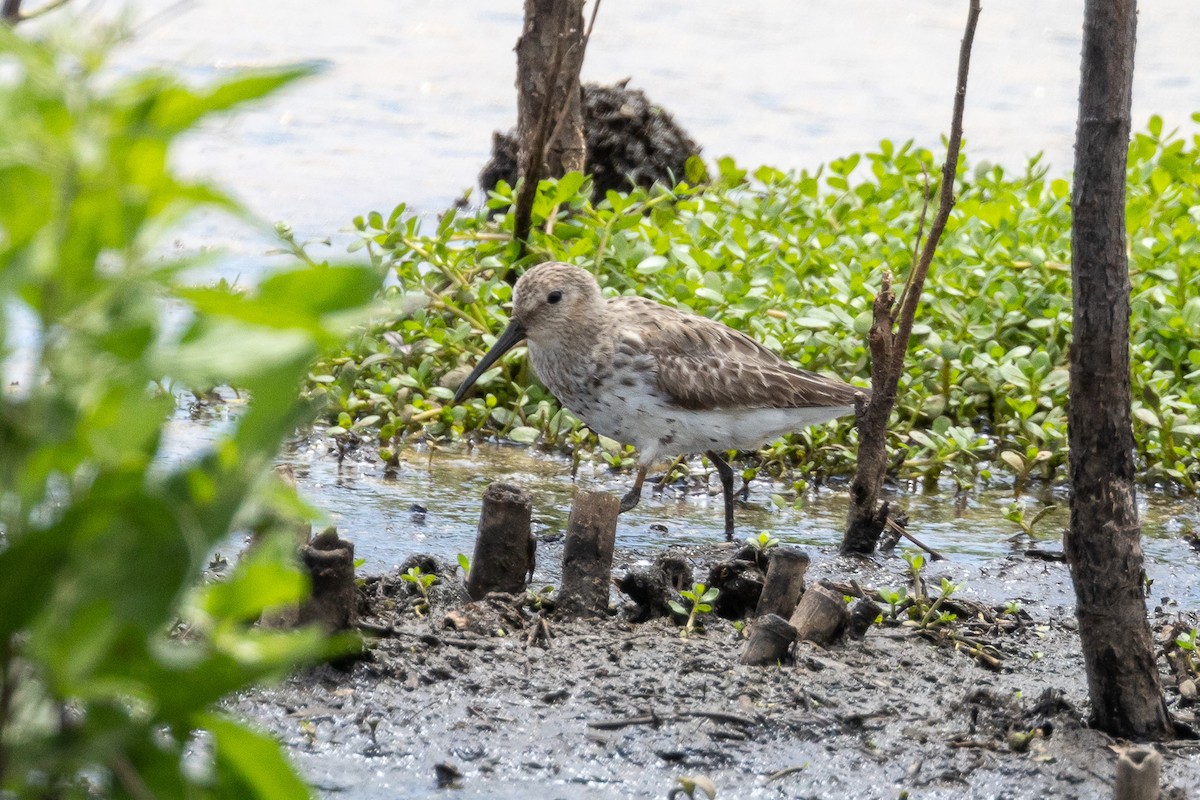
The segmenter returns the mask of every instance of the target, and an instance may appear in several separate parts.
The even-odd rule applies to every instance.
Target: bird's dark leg
[[[633,485],[629,492],[622,498],[620,506],[620,512],[626,512],[637,506],[640,500],[643,484],[646,477],[648,466],[642,466],[639,469]]]
[[[719,455],[713,451],[707,451],[706,455],[717,470],[722,484],[725,514],[725,529],[726,541],[733,541],[734,531],[733,471],[729,464]]]

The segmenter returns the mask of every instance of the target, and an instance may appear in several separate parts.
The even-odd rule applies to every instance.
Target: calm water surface
[[[238,67],[305,61],[321,64],[323,72],[263,106],[214,123],[190,140],[179,154],[182,167],[228,184],[255,211],[269,221],[288,220],[303,237],[326,238],[369,209],[387,211],[403,200],[424,214],[440,211],[472,185],[489,152],[492,130],[509,128],[515,121],[514,44],[521,29],[521,2],[489,0],[347,0],[341,3],[215,0],[133,0],[134,17],[147,20],[120,60],[127,67],[165,66],[197,81],[215,79]],[[942,0],[730,3],[711,0],[609,0],[603,3],[584,67],[584,80],[611,82],[627,78],[675,115],[711,158],[732,154],[742,165],[811,169],[834,158],[875,147],[884,138],[936,148],[947,128],[965,5]],[[1041,151],[1058,175],[1071,166],[1078,86],[1082,0],[985,2],[975,43],[965,119],[966,151],[972,161],[990,160],[1017,169]],[[1168,125],[1195,129],[1188,117],[1200,109],[1200,4],[1192,0],[1154,0],[1140,6],[1133,117],[1139,129],[1153,112],[1163,115]],[[265,242],[223,220],[208,219],[185,230],[178,244],[196,248],[220,244],[234,253],[225,266],[234,273],[254,273]]]

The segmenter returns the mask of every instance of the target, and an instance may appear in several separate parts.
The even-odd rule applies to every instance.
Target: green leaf
[[[524,444],[532,444],[540,438],[541,432],[536,428],[525,426],[518,426],[509,431],[509,437],[512,441]]]
[[[294,567],[287,566],[274,553],[262,558],[252,551],[250,555],[241,559],[227,580],[211,584],[202,591],[199,604],[211,618],[232,621],[252,621],[257,619],[265,610],[301,601],[308,592],[309,583],[304,574]]]
[[[657,255],[651,255],[639,262],[635,269],[638,274],[647,275],[654,274],[662,270],[669,262],[665,256]]]
[[[227,796],[273,800],[280,798],[312,798],[311,792],[284,756],[280,746],[273,738],[252,731],[240,724],[217,714],[200,715],[199,723],[213,735],[217,783]]]

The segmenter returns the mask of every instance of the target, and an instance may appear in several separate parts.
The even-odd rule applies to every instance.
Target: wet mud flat
[[[368,635],[368,655],[350,665],[320,667],[238,697],[229,706],[281,738],[321,796],[355,798],[666,798],[682,776],[705,776],[724,798],[894,797],[1091,798],[1111,796],[1118,742],[1086,726],[1086,685],[1075,621],[1062,590],[1070,584],[1065,565],[1011,557],[970,570],[944,561],[928,570],[931,584],[941,571],[969,581],[971,595],[989,602],[1022,598],[1028,620],[995,640],[1004,655],[999,669],[986,667],[965,653],[918,637],[905,627],[873,625],[862,639],[845,639],[828,647],[797,643],[794,663],[761,668],[738,664],[746,640],[730,621],[709,616],[704,631],[681,639],[678,625],[665,618],[634,624],[620,614],[594,620],[562,620],[531,602],[494,595],[471,606],[452,577],[432,586],[429,612],[415,615],[416,595],[396,572],[363,579],[359,622]],[[809,582],[825,577],[867,586],[902,586],[906,578],[903,560],[849,561],[814,550]],[[1200,779],[1200,745],[1183,741],[1162,746],[1164,797],[1193,797]],[[712,563],[730,557],[727,548],[693,548],[685,554],[701,581]],[[1194,706],[1188,706],[1163,667],[1169,705],[1176,717],[1195,727]],[[1168,601],[1150,613],[1157,633],[1182,617]],[[616,574],[650,557],[618,551]]]

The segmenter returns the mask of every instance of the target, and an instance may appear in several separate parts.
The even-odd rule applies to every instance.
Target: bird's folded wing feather
[[[793,367],[752,338],[710,319],[671,309],[641,298],[627,298],[640,301],[630,304],[629,311],[645,310],[654,312],[630,315],[637,321],[628,333],[637,337],[646,353],[655,362],[658,388],[681,407],[691,409],[758,408],[802,408],[816,406],[852,406],[857,389],[844,383]]]

